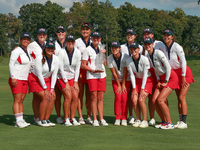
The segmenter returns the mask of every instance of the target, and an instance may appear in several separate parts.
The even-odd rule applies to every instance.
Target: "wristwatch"
[[[166,80],[165,79],[165,83],[168,83],[170,81]]]

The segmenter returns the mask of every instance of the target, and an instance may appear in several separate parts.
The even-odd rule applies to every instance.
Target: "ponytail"
[[[42,60],[42,64],[44,64],[46,60],[45,59],[46,54],[45,47],[42,51],[42,56],[43,56]]]

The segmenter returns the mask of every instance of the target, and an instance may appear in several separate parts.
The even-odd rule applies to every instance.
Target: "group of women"
[[[29,85],[29,92],[33,93],[32,105],[35,118],[34,121],[37,125],[44,127],[55,126],[49,119],[54,106],[57,114],[57,123],[61,123],[66,126],[77,126],[86,124],[91,124],[96,127],[101,125],[108,126],[108,124],[103,117],[103,104],[104,94],[106,90],[106,78],[105,65],[107,64],[112,73],[112,84],[115,97],[114,107],[115,121],[114,125],[118,125],[127,126],[127,115],[129,110],[129,123],[134,127],[147,128],[150,124],[161,129],[187,128],[186,118],[187,116],[187,109],[186,96],[189,89],[190,85],[194,80],[190,68],[187,66],[183,49],[179,44],[174,41],[174,34],[172,30],[166,29],[163,34],[163,39],[166,46],[160,41],[153,40],[154,35],[152,30],[149,28],[143,30],[144,45],[142,46],[135,42],[137,35],[134,29],[128,29],[126,35],[127,43],[122,45],[117,41],[111,42],[111,50],[112,54],[105,58],[106,51],[101,43],[101,36],[99,32],[95,32],[91,33],[91,25],[88,23],[83,23],[81,27],[81,37],[76,40],[73,35],[66,36],[66,29],[62,26],[58,26],[56,31],[57,39],[55,42],[51,41],[45,42],[48,34],[44,28],[38,29],[37,35],[37,39],[31,43],[31,38],[29,33],[22,33],[20,40],[20,46],[14,49],[11,54],[9,66],[10,72],[9,84],[13,94],[14,99],[13,110],[16,120],[16,127],[23,128],[31,125],[23,119],[23,101],[26,95]],[[172,123],[169,111],[167,98],[175,88],[178,100],[179,120],[175,127]],[[82,112],[84,92],[86,99],[87,119],[84,121]],[[147,123],[147,109],[145,101],[148,96],[149,104],[150,121]],[[156,125],[155,126],[154,111],[156,110],[162,122]],[[61,97],[63,94],[64,100],[63,104],[64,120],[61,116]],[[75,119],[76,110],[78,110],[79,120]],[[133,108],[136,115],[135,120],[132,113]],[[99,122],[97,118],[97,111],[99,116]]]

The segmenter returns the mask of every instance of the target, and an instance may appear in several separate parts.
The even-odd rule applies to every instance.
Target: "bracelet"
[[[170,81],[166,80],[165,79],[165,83],[168,83]]]

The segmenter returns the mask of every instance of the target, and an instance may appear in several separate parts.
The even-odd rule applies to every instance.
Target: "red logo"
[[[34,60],[36,57],[33,51],[32,52],[30,55],[31,55]]]
[[[22,64],[20,55],[17,59],[17,61],[21,64]]]

